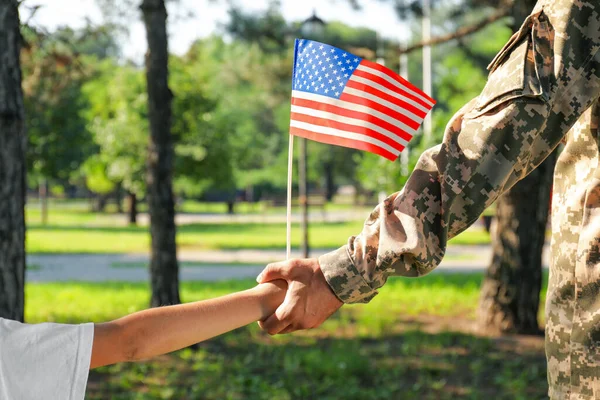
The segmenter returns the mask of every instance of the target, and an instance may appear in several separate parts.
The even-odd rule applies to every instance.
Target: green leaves
[[[99,164],[104,166],[104,179],[116,184],[121,182],[125,189],[140,196],[145,193],[145,157],[148,141],[147,101],[143,71],[131,66],[118,66],[111,60],[107,60],[98,66],[98,76],[84,85],[83,91],[90,105],[84,114],[87,121],[87,129],[92,133],[94,141],[99,148],[99,153],[90,161],[95,167],[88,171],[95,171],[95,178],[87,181],[90,189],[99,193],[98,188],[106,188],[106,182],[98,186]]]

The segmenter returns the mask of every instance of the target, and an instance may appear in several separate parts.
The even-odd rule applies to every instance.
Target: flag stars
[[[318,95],[338,98],[343,91],[348,81],[355,69],[360,63],[361,59],[351,54],[321,43],[305,40],[299,44],[297,51],[296,67],[293,80],[295,90],[300,90]]]

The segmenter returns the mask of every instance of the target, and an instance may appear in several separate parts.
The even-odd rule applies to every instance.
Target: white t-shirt
[[[94,331],[93,323],[78,325],[69,325],[49,323],[37,324],[25,324],[0,318],[0,400],[84,400],[89,371]]]

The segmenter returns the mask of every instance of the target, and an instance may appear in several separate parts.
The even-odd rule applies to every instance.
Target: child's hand
[[[262,315],[261,320],[273,314],[280,304],[284,301],[287,290],[287,281],[279,279],[256,286],[255,289],[258,293],[262,311]]]

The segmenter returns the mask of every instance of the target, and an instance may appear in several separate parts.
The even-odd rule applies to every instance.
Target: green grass
[[[144,363],[123,364],[92,371],[86,398],[95,399],[382,399],[542,399],[546,394],[545,361],[540,349],[501,345],[491,339],[461,332],[460,325],[472,320],[477,305],[482,274],[434,274],[418,279],[392,278],[369,305],[345,306],[319,329],[292,335],[270,337],[260,332],[254,324],[201,344],[195,352],[188,349]],[[63,284],[31,283],[26,285],[26,319],[30,322],[56,321],[74,323],[109,320],[146,307],[149,297],[148,284],[110,283],[69,283]],[[253,286],[254,282],[247,280],[215,283],[187,282],[181,285],[182,300],[189,301],[210,298]],[[429,315],[429,321],[442,321],[452,329],[428,329],[423,315]]]
[[[41,212],[38,204],[30,203],[27,208],[26,218],[28,227],[27,234],[27,252],[34,253],[144,253],[149,251],[150,239],[147,227],[126,226],[126,216],[113,213],[93,213],[89,211],[89,204],[83,201],[51,200],[48,225],[41,225]],[[206,224],[199,223],[178,226],[178,246],[183,250],[222,249],[285,249],[286,228],[284,223],[269,224],[249,223]],[[310,223],[310,245],[314,248],[336,248],[345,243],[350,236],[357,234],[362,230],[363,220],[341,223]],[[451,242],[458,244],[489,244],[489,235],[482,230],[473,229],[465,232]],[[198,213],[207,212],[215,213],[225,212],[223,204],[185,201],[182,206],[185,211]],[[292,235],[292,245],[297,249],[300,244],[300,234],[299,225],[294,224]],[[240,204],[238,208],[239,213],[251,212],[255,208],[265,208],[263,203],[256,205]],[[326,206],[331,209],[349,209],[350,206],[343,204],[332,204]],[[357,215],[368,215],[368,208],[357,210]],[[284,213],[283,208],[269,208],[269,212]]]
[[[50,224],[63,224],[71,222],[97,224],[101,225],[106,224],[122,223],[126,218],[122,215],[117,214],[116,204],[108,203],[105,213],[95,213],[90,211],[91,202],[83,200],[73,200],[51,199],[49,203],[48,213]],[[177,212],[193,214],[227,214],[228,210],[226,203],[202,202],[191,200],[186,200],[177,206]],[[253,203],[235,203],[235,215],[255,214],[260,215],[271,215],[275,214],[286,215],[286,206],[274,206],[265,201]],[[336,211],[355,211],[360,215],[368,215],[373,207],[367,206],[357,206],[350,204],[327,203],[323,207],[315,206],[315,210]],[[41,207],[38,201],[32,200],[27,203],[27,220],[31,223],[41,223]],[[148,212],[146,203],[139,203],[138,212]],[[298,212],[297,204],[294,203],[293,211]],[[122,208],[126,210],[126,204]]]
[[[149,303],[149,288],[147,283],[109,283],[28,283],[26,290],[26,317],[28,321],[37,322],[46,321],[81,322],[89,320],[101,321],[118,317],[124,314],[142,309]],[[368,307],[360,306],[347,306],[353,318],[364,318],[367,323],[373,318],[377,318],[377,327],[383,321],[400,314],[413,315],[424,313],[431,315],[448,316],[467,315],[473,310],[479,295],[479,288],[482,278],[482,274],[444,274],[436,273],[418,279],[410,278],[391,278]],[[210,298],[245,289],[256,284],[251,280],[221,282],[185,282],[181,284],[181,296],[183,301],[192,301]],[[385,313],[374,315],[369,311],[378,308],[385,309]]]
[[[150,238],[147,227],[91,227],[50,225],[46,226],[30,224],[27,233],[27,252],[32,253],[124,253],[149,252]],[[178,226],[178,245],[181,250],[226,249],[285,249],[286,228],[284,224],[243,224],[195,224]],[[310,243],[313,248],[336,248],[347,242],[348,237],[360,232],[362,228],[362,221],[338,223],[312,223],[309,230]],[[454,239],[453,244],[489,244],[489,234],[482,230],[474,229],[465,232]],[[292,230],[292,247],[299,248],[301,235],[299,226],[295,224]]]
[[[264,262],[263,264],[255,262],[254,263],[248,262],[237,262],[239,261],[225,263],[219,262],[211,262],[189,261],[179,261],[179,267],[226,267],[259,266],[264,267]],[[115,262],[111,263],[111,268],[148,268],[149,266],[148,262],[139,262],[134,261],[130,262]]]

